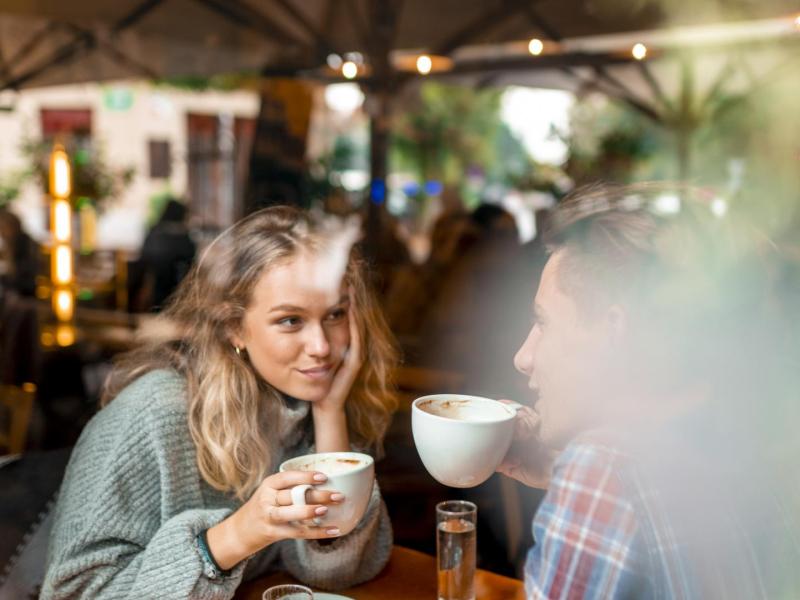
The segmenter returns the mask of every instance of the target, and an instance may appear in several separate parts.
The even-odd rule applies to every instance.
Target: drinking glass
[[[262,600],[313,600],[314,596],[312,590],[305,586],[290,584],[272,586],[262,594]]]
[[[474,503],[466,501],[445,501],[436,505],[437,533],[437,576],[439,600],[475,600],[474,582],[476,563],[476,524],[477,508]]]

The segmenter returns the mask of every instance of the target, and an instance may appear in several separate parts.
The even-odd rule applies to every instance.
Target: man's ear
[[[628,324],[627,313],[623,307],[619,304],[615,304],[610,307],[606,313],[605,319],[611,345],[618,346],[622,344],[628,333]]]

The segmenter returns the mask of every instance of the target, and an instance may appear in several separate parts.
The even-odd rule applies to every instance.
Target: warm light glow
[[[358,67],[354,62],[350,61],[345,61],[342,66],[342,73],[345,78],[349,79],[353,79],[357,76],[358,72]]]
[[[53,279],[56,284],[66,284],[71,282],[72,276],[72,253],[70,248],[65,245],[60,245],[55,247],[55,255]]]
[[[74,298],[71,291],[64,289],[58,289],[53,296],[53,309],[59,321],[68,321],[72,319],[74,311]]]
[[[59,199],[54,201],[53,206],[53,212],[52,216],[53,222],[52,226],[55,240],[58,242],[69,242],[71,235],[71,212],[68,200]]]
[[[795,26],[799,29],[800,29],[800,15],[799,15],[795,18],[794,22]]]
[[[633,57],[637,60],[643,60],[647,55],[647,48],[643,43],[638,43],[633,46],[631,53]]]
[[[535,38],[531,39],[528,45],[528,49],[529,53],[535,56],[539,56],[543,52],[544,46],[543,42],[540,40]]]
[[[422,55],[417,58],[416,63],[416,67],[418,72],[423,75],[428,75],[431,71],[432,65],[432,61],[429,55]]]
[[[82,206],[79,212],[81,237],[80,235],[80,251],[83,253],[90,253],[94,251],[97,243],[96,240],[96,211],[91,205],[87,204]]]
[[[71,192],[71,173],[69,161],[67,154],[60,146],[56,146],[51,156],[50,169],[50,194],[55,198],[65,198],[69,196]]]
[[[58,345],[63,347],[72,345],[75,341],[75,330],[73,326],[68,324],[58,324],[56,332],[56,341]]]

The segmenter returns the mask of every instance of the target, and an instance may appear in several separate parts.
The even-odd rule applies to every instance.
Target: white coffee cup
[[[456,394],[439,394],[426,396],[416,399],[412,406],[412,431],[416,447],[426,469],[439,482],[451,487],[464,488],[476,486],[488,479],[495,471],[508,452],[513,437],[515,416],[518,405],[502,403],[488,398]]]
[[[372,493],[374,478],[374,459],[366,454],[351,452],[332,452],[311,454],[293,458],[283,462],[278,469],[282,472],[294,470],[307,471],[318,471],[326,474],[328,478],[326,482],[314,485],[301,485],[293,487],[291,493],[293,504],[306,505],[306,492],[313,488],[329,491],[341,492],[345,498],[342,503],[328,505],[328,513],[313,520],[319,526],[328,528],[338,527],[342,536],[354,529],[366,511]]]

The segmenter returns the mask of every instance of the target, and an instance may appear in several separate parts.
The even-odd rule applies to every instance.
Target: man
[[[755,233],[713,216],[707,205],[687,192],[642,186],[630,188],[595,187],[564,201],[555,218],[549,246],[551,255],[543,271],[533,307],[533,327],[514,361],[539,396],[534,409],[520,410],[515,441],[500,471],[529,485],[548,489],[532,525],[535,542],[526,562],[526,589],[529,598],[745,598],[800,597],[796,572],[800,561],[797,515],[797,446],[785,419],[796,424],[797,344],[780,331],[787,316],[771,288],[769,265],[779,261],[774,253],[763,262],[765,243]],[[659,214],[665,196],[682,208],[677,214]]]

